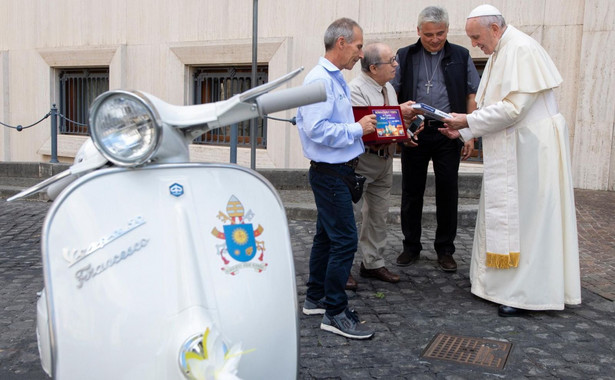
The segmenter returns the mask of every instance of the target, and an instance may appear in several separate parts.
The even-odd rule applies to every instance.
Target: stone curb
[[[317,213],[308,179],[308,171],[304,169],[259,169],[258,172],[270,182],[278,191],[285,207],[288,218],[298,220],[316,220]],[[68,164],[33,163],[25,162],[11,162],[9,163],[0,163],[0,197],[6,198],[16,194],[20,191],[37,183],[68,168]],[[459,190],[460,198],[458,222],[459,227],[473,227],[475,223],[478,200],[480,193],[482,175],[474,173],[459,173]],[[435,226],[436,222],[434,194],[434,174],[429,172],[426,185],[423,218],[423,226]],[[391,204],[387,221],[388,224],[400,224],[400,213],[401,173],[395,172],[393,182]],[[28,199],[42,201],[49,200],[44,192]]]

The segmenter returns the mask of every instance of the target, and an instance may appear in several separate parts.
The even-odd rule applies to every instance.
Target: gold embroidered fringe
[[[487,261],[486,266],[499,269],[505,269],[514,268],[518,267],[520,256],[520,252],[512,252],[508,255],[504,254],[499,254],[495,253],[487,252]]]

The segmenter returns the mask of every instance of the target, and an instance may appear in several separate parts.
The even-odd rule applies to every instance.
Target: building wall
[[[172,104],[187,104],[191,102],[189,73],[191,65],[252,63],[252,1],[157,0],[4,0],[0,5],[0,121],[12,125],[27,125],[41,118],[57,100],[57,71],[63,67],[110,66],[110,88],[138,89],[151,93]],[[545,47],[562,73],[565,82],[557,92],[560,108],[569,123],[575,187],[615,190],[615,154],[613,93],[615,88],[615,54],[609,47],[614,41],[615,2],[608,0],[495,0],[491,3],[500,9],[509,23],[528,33]],[[449,40],[469,48],[474,58],[486,58],[480,50],[471,47],[464,29],[467,14],[484,0],[455,1],[359,0],[327,0],[295,1],[270,0],[258,2],[258,62],[269,65],[269,78],[274,79],[295,68],[303,66],[307,69],[291,82],[291,86],[300,85],[305,75],[323,54],[323,32],[333,19],[344,17],[355,19],[363,27],[365,42],[385,41],[395,49],[416,42],[416,18],[421,9],[435,3],[446,6],[450,17]],[[39,125],[21,132],[4,128],[0,134],[0,159],[7,161],[42,161],[50,159],[49,119]],[[302,153],[296,127],[271,120],[268,130],[268,149],[257,154],[256,167],[305,168],[308,164]],[[192,160],[228,162],[228,148],[192,146]],[[70,161],[83,138],[60,136],[58,151],[63,161]],[[249,166],[249,151],[240,148],[238,163]],[[354,70],[344,73],[349,81],[360,71],[357,64]],[[293,117],[295,110],[275,115]]]

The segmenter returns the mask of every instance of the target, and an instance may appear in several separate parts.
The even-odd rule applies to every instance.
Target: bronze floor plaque
[[[503,369],[509,354],[512,347],[511,343],[494,340],[483,339],[451,335],[440,333],[434,337],[434,338],[421,355],[421,357],[451,361],[459,363],[497,369]]]

